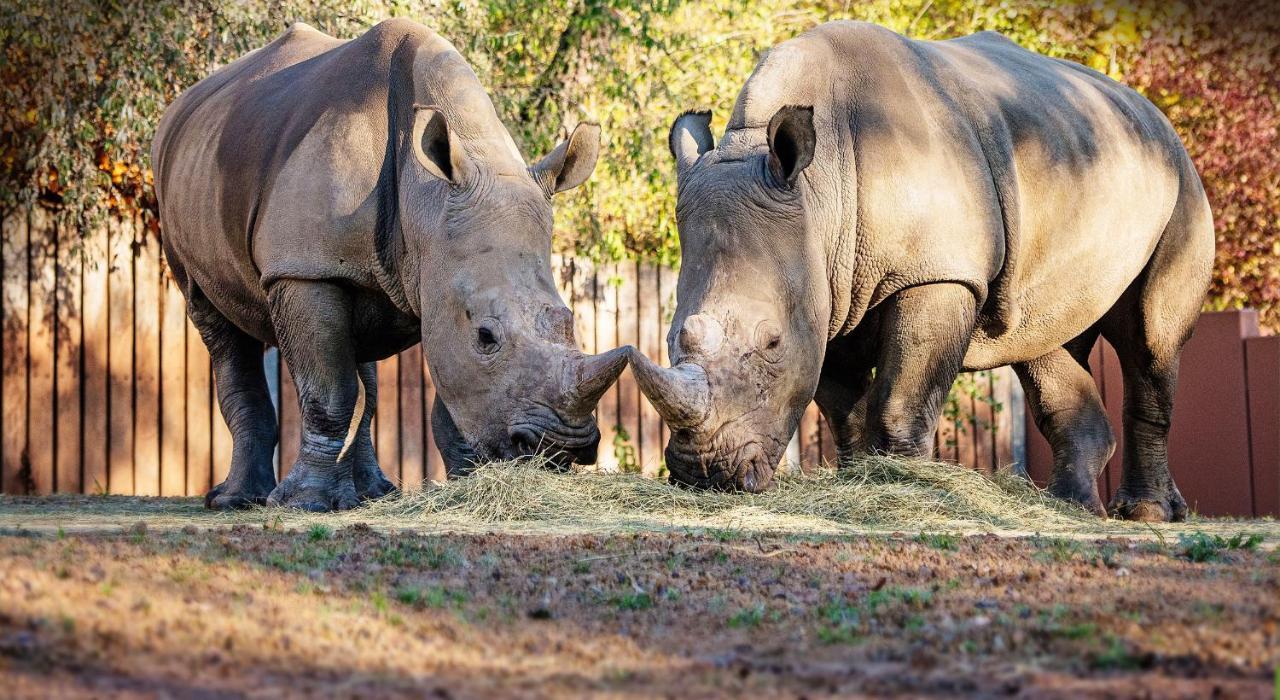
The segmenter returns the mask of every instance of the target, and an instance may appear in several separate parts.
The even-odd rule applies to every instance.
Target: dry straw
[[[782,475],[770,490],[761,494],[703,492],[670,486],[663,481],[632,474],[588,472],[555,473],[530,460],[481,466],[470,476],[371,503],[342,517],[377,525],[457,530],[507,529],[596,531],[681,529],[691,527],[726,527],[752,530],[830,532],[900,529],[909,530],[945,528],[996,531],[1055,531],[1078,529],[1097,520],[1083,511],[1049,497],[1021,478],[1004,472],[991,479],[968,469],[942,463],[885,457],[866,457],[839,469],[822,469],[811,473]]]

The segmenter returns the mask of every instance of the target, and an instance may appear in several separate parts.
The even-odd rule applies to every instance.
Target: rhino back
[[[942,42],[913,41],[881,27],[857,22],[832,22],[773,48],[762,60],[740,94],[722,147],[746,152],[764,147],[764,128],[774,111],[787,104],[814,105],[818,152],[804,179],[811,230],[826,241],[833,307],[832,334],[851,331],[870,308],[902,288],[939,281],[959,282],[972,289],[983,305],[969,360],[979,366],[1035,357],[1081,333],[1109,309],[1146,264],[1189,178],[1199,182],[1175,133],[1157,109],[1136,92],[1084,67],[1034,54],[991,32]]]

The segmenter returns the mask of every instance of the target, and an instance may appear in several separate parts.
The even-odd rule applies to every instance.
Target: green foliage
[[[853,602],[835,598],[820,606],[817,612],[823,623],[817,630],[818,639],[828,644],[847,644],[856,642],[861,639],[868,620],[876,615],[881,609],[891,606],[918,611],[932,606],[934,593],[929,589],[891,586],[869,592],[863,599]],[[920,624],[918,616],[908,615],[904,620],[904,625],[915,626]]]
[[[1202,174],[1217,216],[1219,251],[1212,307],[1259,306],[1271,327],[1280,327],[1280,147],[1280,71],[1276,71],[1279,20],[1270,3],[1199,2],[1192,6],[1148,0],[1101,0],[1067,3],[1050,0],[745,0],[570,0],[442,0],[428,4],[396,0],[246,0],[229,4],[200,0],[37,0],[0,6],[0,211],[41,199],[83,230],[109,213],[155,212],[148,152],[158,117],[179,92],[238,56],[269,41],[294,21],[304,21],[337,37],[352,38],[383,18],[407,15],[447,36],[474,67],[525,155],[531,160],[550,150],[579,121],[595,121],[603,126],[604,149],[595,175],[586,185],[557,199],[556,247],[603,260],[634,256],[670,263],[678,261],[672,169],[664,138],[671,119],[687,108],[712,108],[716,132],[722,130],[738,91],[763,50],[824,21],[861,18],[922,39],[942,39],[988,29],[1000,31],[1029,49],[1091,66],[1142,90],[1165,111],[1186,142]]]
[[[374,558],[378,563],[389,566],[400,566],[414,568],[442,569],[460,565],[463,558],[453,549],[436,545],[429,545],[411,541],[398,541],[376,551]]]
[[[932,548],[941,550],[952,551],[958,549],[959,535],[948,533],[930,533],[920,532],[914,539],[915,542],[926,545]]]
[[[648,592],[629,592],[615,596],[610,600],[618,609],[628,611],[635,611],[646,610],[653,607],[654,601]]]
[[[619,471],[623,473],[633,473],[637,474],[643,472],[638,460],[635,446],[631,442],[631,437],[623,425],[617,423],[614,427],[613,442],[614,454]]]
[[[765,607],[761,602],[748,607],[744,608],[736,612],[728,618],[727,625],[732,628],[747,628],[756,627],[764,620]]]
[[[395,590],[395,597],[400,603],[410,606],[421,608],[443,608],[449,606],[457,607],[466,603],[467,597],[465,593],[448,589],[438,586],[419,587],[415,586],[401,586]]]
[[[1203,562],[1216,561],[1223,551],[1234,550],[1255,551],[1265,538],[1259,534],[1246,535],[1242,532],[1225,539],[1219,535],[1212,535],[1201,532],[1179,535],[1178,554],[1193,562]]]

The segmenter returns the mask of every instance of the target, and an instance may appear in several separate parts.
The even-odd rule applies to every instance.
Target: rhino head
[[[437,107],[415,107],[409,151],[400,172],[400,229],[403,237],[402,276],[409,306],[417,306],[423,344],[438,393],[431,425],[450,474],[467,473],[476,462],[541,454],[563,469],[571,462],[594,463],[600,435],[591,412],[626,365],[627,348],[586,356],[576,346],[573,315],[559,296],[551,274],[552,195],[582,184],[594,169],[599,146],[599,127],[580,124],[567,139],[533,167],[526,167],[505,131],[487,141],[457,133]]]
[[[677,307],[667,340],[673,367],[663,369],[633,349],[631,363],[640,387],[673,431],[664,455],[673,483],[756,492],[768,487],[786,446],[815,390],[823,357],[830,311],[823,248],[808,233],[801,174],[813,158],[815,138],[811,108],[785,107],[773,116],[767,128],[722,152],[714,148],[708,112],[689,112],[674,121],[668,142],[677,164],[677,219],[683,259],[677,286]]]

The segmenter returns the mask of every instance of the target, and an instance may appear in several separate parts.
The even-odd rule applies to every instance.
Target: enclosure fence
[[[165,267],[157,234],[138,219],[112,220],[86,232],[58,225],[48,211],[39,206],[13,213],[3,220],[3,373],[0,380],[3,408],[0,489],[9,494],[84,493],[180,496],[202,494],[225,477],[230,461],[231,437],[220,415],[208,352],[185,313],[184,299]],[[675,269],[630,261],[596,266],[571,258],[555,258],[556,283],[575,314],[579,344],[589,353],[632,343],[654,359],[668,362],[665,335],[674,307]],[[373,434],[378,458],[390,478],[410,489],[428,478],[444,479],[443,463],[432,439],[430,415],[436,392],[419,345],[378,364],[379,397]],[[958,382],[937,438],[937,456],[985,471],[1013,462],[1023,427],[1015,378],[1007,369],[965,376]],[[627,371],[602,399],[596,415],[601,429],[600,468],[657,474],[668,430]],[[300,418],[291,374],[272,351],[264,359],[278,410],[281,440],[276,462],[282,477],[294,460],[300,440]],[[808,407],[787,459],[804,470],[835,457],[829,430],[815,406]]]

